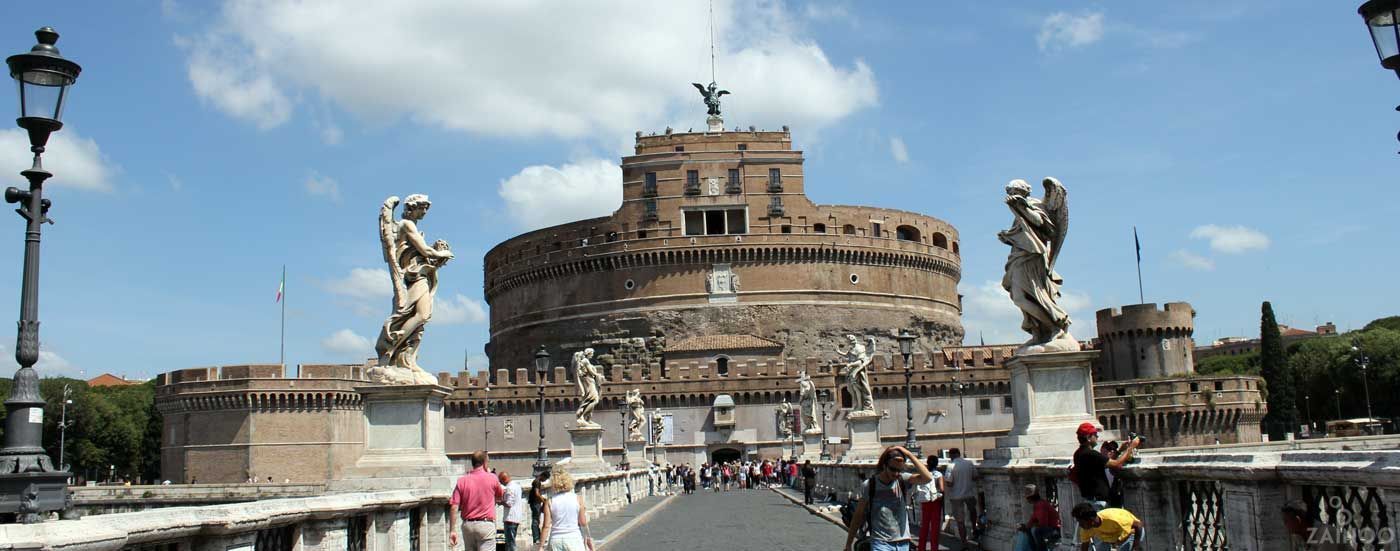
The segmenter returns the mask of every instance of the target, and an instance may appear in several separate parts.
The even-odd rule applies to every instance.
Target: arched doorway
[[[724,463],[734,461],[739,461],[742,457],[740,450],[732,448],[722,448],[711,451],[711,463]]]

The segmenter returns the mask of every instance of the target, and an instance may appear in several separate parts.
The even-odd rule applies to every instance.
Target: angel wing
[[[380,209],[379,218],[381,245],[384,259],[388,266],[394,291],[395,307],[401,308],[407,295],[402,276],[402,269],[399,262],[397,247],[398,224],[395,222],[393,213],[400,201],[399,197],[391,196],[384,201]]]
[[[707,88],[703,85],[699,83],[692,83],[703,96],[709,96]]]
[[[867,356],[873,358],[876,352],[876,347],[877,343],[876,339],[872,336],[867,336]]]
[[[1051,240],[1051,252],[1049,267],[1053,269],[1068,231],[1068,213],[1067,190],[1056,178],[1048,177],[1043,180],[1044,196],[1043,208],[1053,224],[1053,236]]]
[[[730,92],[726,90],[720,90],[714,95],[717,97],[724,95],[730,94]]]

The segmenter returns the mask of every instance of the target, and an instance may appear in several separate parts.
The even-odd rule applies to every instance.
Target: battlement
[[[635,150],[638,156],[661,153],[723,151],[727,152],[746,151],[792,151],[791,132],[785,128],[780,131],[770,131],[749,127],[749,130],[727,130],[720,132],[696,132],[692,130],[685,132],[675,132],[668,128],[664,132],[644,135],[639,130],[636,134]],[[685,149],[677,150],[678,146]]]
[[[1195,311],[1188,302],[1174,302],[1165,304],[1160,310],[1156,303],[1128,305],[1118,308],[1108,308],[1095,312],[1099,337],[1104,339],[1122,335],[1164,331],[1183,333],[1189,336],[1194,332]]]
[[[184,369],[156,375],[156,387],[187,383],[232,380],[261,379],[287,379],[283,364],[240,364],[233,365]],[[365,380],[366,366],[361,364],[300,364],[298,368],[298,377],[290,379],[328,379]]]

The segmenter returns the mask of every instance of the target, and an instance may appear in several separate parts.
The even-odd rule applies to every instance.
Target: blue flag
[[[1140,263],[1141,261],[1141,248],[1136,229],[1134,225],[1134,237],[1136,253],[1137,262]]]

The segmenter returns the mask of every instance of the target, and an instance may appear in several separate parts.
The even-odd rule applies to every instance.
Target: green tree
[[[1259,355],[1256,351],[1244,354],[1236,355],[1220,355],[1208,357],[1199,361],[1195,367],[1197,373],[1208,375],[1258,375],[1260,370],[1259,363]]]
[[[1261,310],[1260,349],[1260,375],[1264,380],[1269,391],[1267,401],[1269,411],[1264,420],[1264,428],[1271,440],[1283,440],[1285,434],[1296,430],[1298,425],[1298,414],[1295,396],[1295,385],[1286,358],[1279,329],[1270,302],[1264,301]]]

